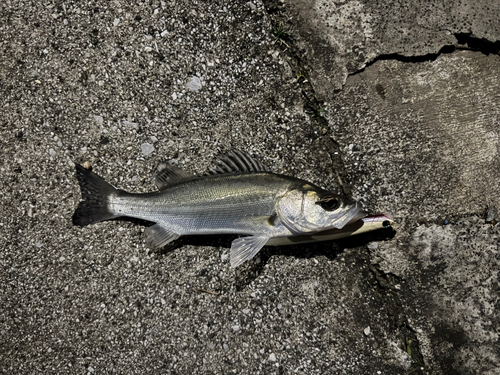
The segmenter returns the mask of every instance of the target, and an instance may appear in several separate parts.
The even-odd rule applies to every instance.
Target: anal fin
[[[149,247],[154,248],[162,247],[171,242],[179,238],[180,235],[170,231],[162,226],[161,224],[156,224],[145,229],[146,239],[146,243],[147,241]]]
[[[269,237],[263,236],[250,236],[248,237],[242,237],[235,240],[231,243],[230,258],[231,268],[235,268],[242,264],[248,260],[252,259],[261,249],[266,243],[269,239]]]

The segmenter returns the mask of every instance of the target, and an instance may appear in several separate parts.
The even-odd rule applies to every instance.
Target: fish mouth
[[[341,229],[345,226],[352,223],[364,218],[370,214],[366,211],[364,211],[360,206],[359,208],[357,203],[347,211],[346,214],[334,222],[330,228],[326,228],[324,229],[329,229],[334,228]]]
[[[355,222],[368,216],[369,214],[370,213],[366,211],[359,208],[357,208],[357,212],[354,213],[346,224],[347,225]]]

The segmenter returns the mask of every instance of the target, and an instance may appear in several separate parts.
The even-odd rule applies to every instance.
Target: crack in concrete
[[[316,139],[323,138],[326,142],[332,165],[332,168],[335,173],[338,185],[342,193],[347,196],[351,195],[352,188],[348,180],[344,161],[341,155],[340,143],[334,137],[329,130],[330,128],[327,119],[320,114],[323,110],[324,102],[318,99],[309,77],[309,66],[307,62],[307,57],[300,53],[294,43],[292,43],[286,30],[282,30],[279,37],[275,36],[276,39],[275,44],[282,44],[286,47],[282,52],[289,56],[287,61],[296,79],[297,85],[299,86],[303,102],[304,112],[307,113],[313,126],[311,134],[315,132],[320,135]],[[270,1],[263,1],[272,26],[272,30],[283,29],[283,24],[276,6]]]
[[[413,63],[431,62],[436,60],[440,56],[444,54],[450,54],[457,51],[466,50],[479,52],[486,55],[493,54],[500,54],[500,41],[493,42],[482,38],[475,38],[472,33],[455,33],[454,35],[457,40],[456,44],[445,45],[436,53],[431,53],[423,55],[408,56],[397,53],[387,54],[382,54],[367,63],[363,68],[348,74],[348,77],[356,75],[363,72],[366,69],[379,61],[394,60],[402,62]]]
[[[387,315],[393,320],[394,325],[398,328],[400,336],[401,348],[404,351],[411,357],[412,363],[412,369],[411,373],[420,373],[421,367],[425,368],[425,363],[423,355],[420,349],[420,344],[417,333],[411,326],[405,311],[400,292],[395,286],[401,278],[396,275],[382,271],[378,264],[374,264],[370,266],[370,271],[373,275],[379,287],[379,292],[382,296],[385,303]]]

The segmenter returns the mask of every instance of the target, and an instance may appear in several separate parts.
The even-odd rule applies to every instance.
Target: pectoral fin
[[[254,257],[266,243],[269,239],[269,237],[263,236],[250,236],[248,237],[242,237],[237,239],[233,241],[231,245],[230,258],[231,268],[235,268]]]
[[[154,225],[149,227],[145,229],[146,239],[148,246],[154,248],[158,247],[162,247],[170,242],[174,241],[180,237],[179,235],[175,233],[170,231],[159,224]]]

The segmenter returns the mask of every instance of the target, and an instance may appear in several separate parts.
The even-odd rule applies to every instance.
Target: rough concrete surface
[[[290,0],[291,6],[278,5],[274,8],[287,11],[286,21],[290,28],[297,32],[292,33],[299,48],[306,51],[311,58],[310,79],[314,81],[317,96],[322,99],[331,98],[334,90],[342,88],[348,76],[358,71],[381,56],[393,55],[408,56],[419,56],[436,54],[446,46],[455,46],[466,34],[493,42],[500,40],[500,21],[498,15],[500,11],[500,3],[495,0],[471,1],[463,0],[419,1],[371,1],[317,0],[312,2],[305,0]],[[274,4],[284,4],[280,0]]]
[[[499,32],[497,2],[453,3],[314,2],[308,9],[298,2],[215,2],[145,1],[33,2],[8,0],[0,3],[0,142],[4,160],[0,165],[0,372],[12,374],[38,373],[293,374],[452,374],[500,374],[499,327],[499,132],[499,56],[494,51]],[[229,239],[222,237],[187,238],[172,249],[152,251],[145,246],[142,222],[120,220],[79,228],[71,225],[71,216],[80,199],[73,163],[89,161],[96,172],[118,187],[135,192],[154,191],[151,176],[163,159],[195,173],[203,173],[217,152],[231,147],[248,150],[278,172],[304,178],[327,188],[348,191],[374,212],[391,212],[398,221],[397,228],[343,241],[263,250],[257,259],[234,271],[229,268]],[[450,51],[420,60],[418,56],[437,53],[447,45],[457,45],[464,34],[480,51]],[[417,56],[408,62],[402,56]]]
[[[500,60],[498,55],[489,55],[468,51],[440,55],[435,61],[412,63],[389,60],[380,61],[349,79],[342,92],[337,94],[336,99],[325,105],[325,114],[341,147],[348,173],[357,177],[353,185],[353,193],[356,198],[367,200],[367,205],[376,210],[387,210],[397,217],[442,222],[452,217],[484,213],[488,206],[500,207],[500,185],[494,182],[500,180],[499,128],[500,124]]]

